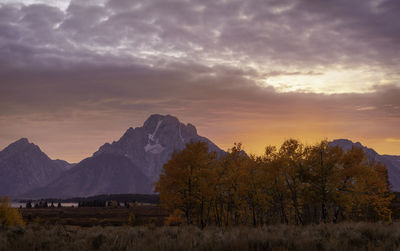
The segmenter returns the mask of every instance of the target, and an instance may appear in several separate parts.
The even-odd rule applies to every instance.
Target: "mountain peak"
[[[29,149],[36,149],[40,148],[33,143],[30,143],[27,138],[22,138],[14,142],[7,146],[4,150],[8,152],[18,152],[23,151]]]
[[[364,146],[359,142],[354,142],[350,140],[346,139],[335,139],[330,143],[331,145],[338,146],[347,151],[348,150],[349,150],[353,147],[365,149],[370,149]]]
[[[118,141],[115,141],[111,144],[105,144],[96,152],[92,155],[95,157],[105,153],[110,154],[122,155],[130,160],[133,164],[139,168],[141,172],[153,182],[157,180],[164,164],[169,160],[174,151],[180,151],[185,148],[186,144],[192,141],[202,141],[207,143],[210,151],[216,152],[222,155],[223,151],[219,147],[206,138],[198,135],[195,126],[189,123],[187,124],[181,123],[178,118],[170,115],[153,114],[145,121],[142,127],[129,128]]]
[[[189,123],[186,126],[184,123],[180,122],[178,118],[174,116],[167,114],[169,115],[152,114],[144,123],[143,128],[148,132],[153,132],[157,131],[160,126],[164,127],[166,126],[172,128],[180,128],[178,129],[183,131],[180,133],[184,133],[190,135],[197,135],[197,130],[195,126]]]
[[[143,127],[144,128],[147,130],[154,130],[158,123],[159,124],[161,120],[164,124],[175,125],[180,124],[180,122],[177,117],[171,116],[172,115],[167,115],[153,114],[144,122]]]
[[[331,144],[337,145],[341,147],[346,146],[353,146],[351,145],[356,144],[352,141],[347,139],[336,139],[332,141],[331,140]]]
[[[69,164],[67,162],[59,160],[55,161],[51,160],[39,147],[33,143],[30,143],[27,138],[22,138],[7,146],[4,150],[0,151],[0,196],[7,195],[12,196],[19,195],[33,188],[39,187],[44,185],[48,182],[57,177],[64,171]]]
[[[186,127],[189,133],[196,135],[197,135],[197,130],[195,126],[189,123],[188,123]]]
[[[25,144],[28,144],[29,142],[30,141],[26,138],[25,137],[21,138],[18,140],[13,143]]]
[[[20,139],[16,141],[9,145],[18,146],[27,146],[31,144],[27,138],[20,138]]]
[[[363,145],[359,142],[354,142],[350,140],[346,139],[336,139],[329,143],[329,144],[333,146],[338,146],[344,150],[347,151],[354,147],[363,149],[366,152],[374,155],[378,155],[377,154],[374,150]]]

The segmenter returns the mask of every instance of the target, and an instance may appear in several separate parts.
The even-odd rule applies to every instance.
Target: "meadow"
[[[49,225],[31,224],[25,227],[9,227],[0,229],[0,250],[117,250],[398,250],[400,246],[400,223],[389,224],[379,223],[348,223],[300,226],[286,225],[274,225],[262,227],[248,227],[242,226],[230,228],[224,228],[208,227],[202,230],[194,226],[187,226],[173,227],[169,226],[157,227],[153,226],[85,227],[58,225]]]
[[[119,207],[114,208],[110,207],[73,207],[51,208],[25,208],[19,209],[23,218],[24,222],[28,224],[53,225],[57,224],[62,225],[78,226],[82,227],[103,226],[120,226],[128,224],[133,225],[150,225],[159,226],[163,225],[164,221],[168,214],[157,205],[138,205],[133,208]]]

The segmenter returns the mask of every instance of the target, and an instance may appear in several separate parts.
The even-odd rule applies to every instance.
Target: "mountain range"
[[[183,124],[175,117],[168,115],[165,116],[156,114],[150,116],[144,123],[142,127],[133,128],[129,128],[118,141],[111,143],[107,143],[102,146],[90,157],[83,160],[59,176],[49,180],[44,186],[39,186],[19,195],[25,198],[52,197],[62,198],[75,197],[83,197],[101,194],[136,193],[145,194],[153,193],[153,188],[152,184],[157,181],[163,166],[169,159],[174,151],[179,151],[183,149],[188,142],[195,141],[202,141],[207,143],[210,150],[219,154],[224,154],[222,150],[208,139],[198,135],[195,127],[190,124]]]
[[[44,198],[55,197],[59,198],[84,197],[102,194],[116,194],[129,193],[148,194],[153,193],[153,183],[157,181],[162,170],[162,166],[168,161],[174,151],[181,151],[190,141],[202,141],[207,143],[210,151],[217,152],[218,156],[226,153],[207,138],[198,135],[196,128],[190,124],[183,124],[175,117],[168,115],[160,115],[156,114],[150,116],[144,123],[142,127],[129,128],[118,141],[104,144],[91,156],[74,165],[62,160],[52,160],[34,144],[23,138],[11,144],[0,152],[0,195],[8,195],[14,198]],[[330,142],[331,145],[339,146],[345,150],[349,149],[353,146],[362,148],[366,153],[369,159],[379,161],[386,165],[388,169],[389,180],[393,191],[400,191],[400,156],[379,155],[372,149],[365,147],[359,143],[354,143],[349,140],[341,139]]]

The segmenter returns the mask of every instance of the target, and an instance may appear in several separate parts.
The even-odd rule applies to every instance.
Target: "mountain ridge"
[[[134,128],[130,127],[124,133],[119,140],[103,144],[92,156],[85,159],[80,162],[60,177],[44,187],[36,189],[24,194],[24,197],[61,197],[90,196],[102,193],[153,193],[152,184],[157,181],[162,171],[162,167],[170,158],[173,152],[182,150],[190,141],[202,141],[208,144],[210,151],[214,151],[220,155],[226,153],[208,139],[197,134],[197,129],[191,123],[185,124],[180,122],[178,118],[168,115],[153,114],[144,122],[143,126]]]
[[[210,151],[214,151],[221,155],[226,153],[207,138],[198,135],[196,127],[190,123],[186,124],[180,122],[178,118],[170,115],[153,114],[139,127],[134,128],[129,127],[118,140],[103,144],[92,155],[76,164],[71,164],[62,160],[51,160],[46,154],[41,151],[39,146],[29,142],[28,138],[22,138],[12,143],[0,152],[0,194],[5,193],[26,198],[55,197],[63,198],[81,196],[91,196],[99,194],[122,193],[138,193],[149,194],[153,193],[152,184],[157,181],[163,166],[169,159],[173,152],[182,150],[186,144],[192,141],[202,141],[208,144]],[[380,155],[373,149],[347,139],[336,139],[328,143],[332,146],[338,146],[346,151],[354,147],[362,148],[370,160],[381,162],[387,166],[389,179],[393,191],[400,191],[400,156],[392,155]],[[38,166],[47,170],[58,170],[56,174],[38,175],[33,172]],[[6,164],[7,160],[13,160],[13,156],[17,156],[14,164],[20,169],[19,174],[9,170],[11,164]],[[39,175],[38,182],[30,186],[28,180]],[[12,181],[16,184],[14,188],[6,180]],[[22,184],[29,184],[24,188],[17,188]],[[9,188],[5,188],[4,183],[8,183]],[[24,163],[24,159],[31,160]],[[32,170],[26,170],[27,166]]]

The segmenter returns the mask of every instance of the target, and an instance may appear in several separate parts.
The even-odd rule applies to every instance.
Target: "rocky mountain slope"
[[[0,195],[14,196],[47,184],[51,181],[60,176],[60,174],[67,170],[68,163],[66,161],[58,160],[52,160],[36,145],[30,142],[25,138],[21,138],[21,139],[11,144],[0,152]]]
[[[119,155],[106,153],[85,159],[66,172],[60,177],[44,187],[35,189],[22,196],[26,198],[45,198],[54,197],[59,198],[84,197],[102,194],[115,194],[128,193],[147,194],[152,191],[151,184],[146,176],[144,176],[140,170],[126,157]]]

